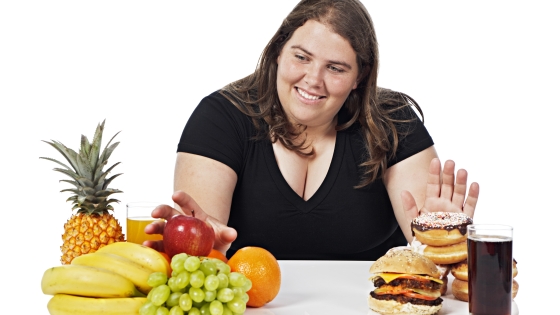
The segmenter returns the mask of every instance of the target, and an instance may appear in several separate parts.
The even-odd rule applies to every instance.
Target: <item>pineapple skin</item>
[[[63,244],[61,247],[62,254],[61,259],[61,264],[70,264],[74,258],[84,254],[96,252],[99,249],[111,243],[124,241],[124,235],[121,226],[116,218],[111,214],[107,212],[101,215],[95,214],[78,213],[72,216],[64,225],[64,233],[62,236]]]

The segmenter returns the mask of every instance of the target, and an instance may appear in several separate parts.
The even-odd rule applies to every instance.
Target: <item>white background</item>
[[[46,301],[40,290],[40,279],[45,269],[59,264],[59,245],[64,223],[71,215],[68,194],[58,192],[68,186],[58,181],[65,176],[52,170],[56,164],[38,158],[42,156],[63,159],[56,151],[41,140],[57,140],[77,150],[82,133],[91,139],[97,124],[106,118],[105,142],[117,132],[120,143],[109,162],[122,162],[112,173],[124,173],[112,183],[114,187],[123,190],[115,215],[123,223],[126,202],[145,200],[170,203],[176,147],[181,132],[191,112],[202,97],[230,82],[252,72],[262,49],[297,1],[144,1],[20,1],[0,2],[0,80],[1,194],[4,222],[1,234],[3,242],[2,265],[4,269],[0,297],[4,306],[13,305],[25,313],[47,314]],[[405,92],[420,102],[441,159],[455,159],[457,166],[469,170],[469,180],[480,182],[482,190],[474,222],[511,224],[515,229],[514,256],[518,261],[520,289],[517,302],[522,313],[527,312],[536,300],[548,295],[549,302],[556,287],[543,288],[546,284],[541,268],[549,264],[556,248],[559,205],[558,201],[557,116],[558,99],[557,93],[560,51],[557,42],[560,25],[551,1],[365,1],[374,21],[380,45],[379,85]]]

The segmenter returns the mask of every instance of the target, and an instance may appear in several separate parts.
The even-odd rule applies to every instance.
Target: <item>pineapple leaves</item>
[[[47,160],[52,161],[66,168],[67,170],[72,171],[72,169],[65,164],[61,162],[58,161],[58,160],[46,157],[40,157],[40,159],[44,159]]]
[[[89,164],[93,169],[98,164],[99,156],[100,149],[102,140],[102,136],[104,129],[105,119],[102,123],[97,126],[92,143],[91,144],[90,151],[88,152],[89,156]],[[103,161],[105,160],[100,160]]]
[[[44,141],[45,140],[42,141],[49,144],[52,146],[64,156],[74,170],[77,170],[77,164],[76,160],[77,154],[74,150],[68,148],[61,143],[58,142],[53,140],[52,142]]]
[[[72,180],[64,179],[59,181],[72,184],[74,187],[61,190],[61,192],[69,192],[73,194],[65,201],[73,203],[72,211],[77,209],[78,213],[99,214],[105,213],[109,210],[114,210],[110,204],[114,202],[120,202],[116,199],[106,199],[111,195],[115,193],[122,193],[122,191],[107,187],[114,179],[123,174],[117,174],[107,178],[109,174],[120,162],[114,164],[103,172],[103,168],[108,164],[108,160],[115,148],[118,146],[119,142],[111,143],[120,132],[116,133],[110,140],[100,154],[102,138],[104,129],[105,120],[98,125],[91,143],[86,136],[82,135],[80,146],[78,153],[57,141],[43,141],[53,147],[64,156],[70,166],[52,158],[44,157],[39,158],[54,162],[63,167],[52,169],[68,176]]]
[[[91,167],[87,158],[87,156],[80,154],[77,158],[78,172],[78,174],[93,181],[94,180],[93,175],[93,173]],[[80,153],[84,152],[80,151]]]
[[[82,135],[81,137],[80,154],[81,155],[89,156],[91,147],[89,142],[86,136]],[[82,152],[83,150],[83,154]]]

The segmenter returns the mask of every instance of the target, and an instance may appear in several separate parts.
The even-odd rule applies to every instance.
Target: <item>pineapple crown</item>
[[[72,210],[77,209],[77,213],[98,214],[102,214],[115,209],[109,204],[120,201],[116,199],[108,199],[109,196],[115,193],[122,193],[122,191],[107,187],[111,182],[122,173],[107,178],[110,171],[121,162],[116,163],[103,172],[103,168],[108,162],[110,156],[120,142],[111,143],[118,133],[114,135],[100,154],[100,148],[105,121],[104,119],[97,127],[91,144],[86,136],[82,135],[80,149],[78,153],[57,141],[42,141],[49,144],[62,154],[66,159],[71,167],[55,159],[44,157],[39,158],[52,161],[64,167],[65,168],[54,168],[55,171],[60,172],[72,178],[72,180],[60,180],[69,183],[75,186],[75,188],[64,189],[60,192],[71,192],[74,194],[65,201],[72,201],[73,205]]]

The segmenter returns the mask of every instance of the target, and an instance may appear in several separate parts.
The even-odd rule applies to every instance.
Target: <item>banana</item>
[[[159,252],[152,248],[142,245],[126,241],[124,242],[116,242],[105,246],[97,250],[97,252],[102,252],[115,254],[129,259],[155,272],[162,272],[170,276],[172,270],[167,260]]]
[[[88,266],[74,265],[66,265],[56,266],[48,269],[44,272],[41,283],[42,290],[44,294],[53,295],[60,293],[92,297],[141,297],[146,296],[136,288],[133,282],[123,276],[107,270]]]
[[[84,297],[62,294],[55,294],[48,302],[47,307],[51,315],[128,315],[137,315],[141,306],[147,301],[147,298],[141,297],[119,298],[100,298]]]
[[[71,263],[73,265],[78,265],[95,267],[105,269],[121,275],[133,282],[136,287],[144,294],[148,294],[152,287],[147,284],[148,278],[153,271],[125,257],[110,253],[104,252],[96,252],[92,253],[86,254],[74,258]]]

